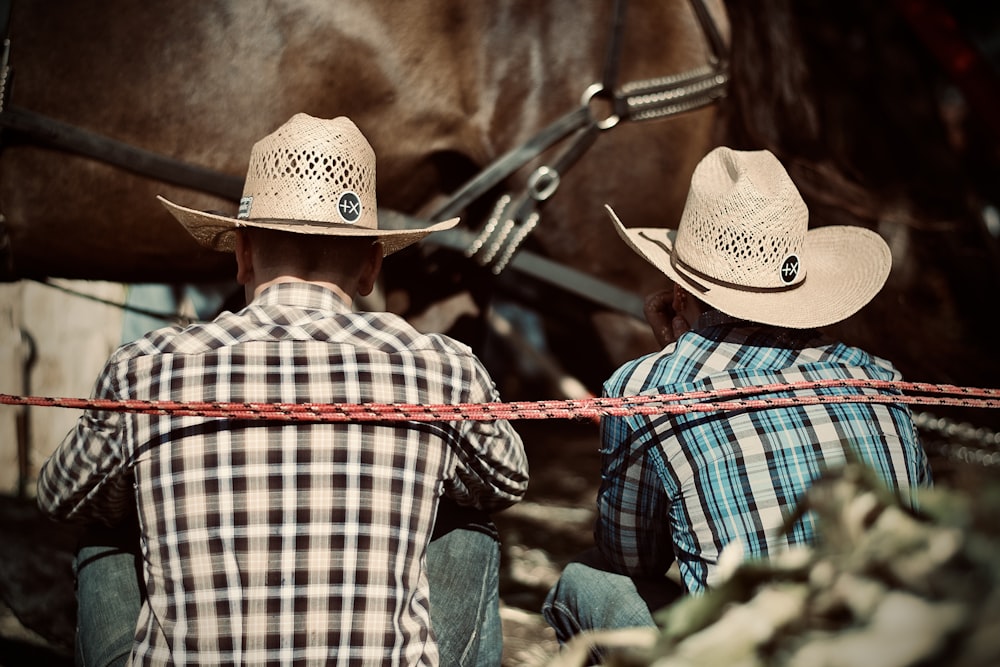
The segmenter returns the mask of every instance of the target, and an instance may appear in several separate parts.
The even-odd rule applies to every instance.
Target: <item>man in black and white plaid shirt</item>
[[[149,415],[88,410],[43,467],[38,484],[38,503],[57,520],[114,525],[138,510],[142,575],[146,593],[130,643],[135,664],[293,664],[384,665],[499,664],[496,541],[485,514],[515,504],[525,493],[529,473],[521,439],[507,421],[311,423]],[[445,336],[420,334],[395,314],[355,312],[352,297],[372,291],[384,256],[457,222],[453,219],[418,231],[379,230],[376,216],[374,153],[358,129],[346,118],[323,120],[299,114],[254,146],[238,218],[201,212],[163,200],[165,206],[201,244],[234,252],[249,306],[206,323],[158,330],[116,350],[97,380],[96,398],[283,403],[473,403],[499,401],[493,381],[469,348]],[[435,529],[443,535],[463,512],[479,515],[483,539],[454,544],[439,558],[429,549]],[[439,626],[438,608],[463,615],[471,630]],[[461,635],[456,657],[439,650],[437,638],[452,640]],[[457,579],[463,586],[453,597],[434,582]]]

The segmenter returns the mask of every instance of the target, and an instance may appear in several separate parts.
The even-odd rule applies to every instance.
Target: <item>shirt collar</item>
[[[265,288],[253,301],[251,305],[258,306],[276,305],[297,307],[307,309],[329,311],[340,313],[351,313],[351,307],[347,304],[333,291],[316,284],[304,282],[279,282]]]

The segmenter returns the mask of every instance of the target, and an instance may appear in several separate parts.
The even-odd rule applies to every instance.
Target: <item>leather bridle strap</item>
[[[573,134],[573,138],[554,160],[535,169],[528,179],[526,185],[516,197],[504,195],[496,203],[493,214],[464,253],[486,267],[496,275],[500,274],[517,252],[521,243],[534,228],[540,218],[539,210],[558,188],[562,174],[580,158],[595,141],[598,133],[617,124],[620,118],[616,111],[619,101],[611,92],[614,88],[619,66],[625,13],[627,0],[615,0],[611,37],[607,48],[602,83],[590,85],[583,95],[580,108],[567,114],[546,129],[561,127],[562,131],[537,135],[528,144],[543,149]],[[515,149],[475,177],[432,216],[432,221],[457,215],[465,208],[458,203],[471,203],[540,153],[523,160],[519,149]],[[614,113],[604,120],[596,120],[591,111],[591,101],[597,97],[610,100]]]
[[[728,80],[728,62],[725,45],[717,28],[702,0],[689,0],[705,34],[712,54],[709,65],[694,71],[655,79],[632,82],[623,85],[620,93],[613,93],[621,58],[627,0],[616,0],[610,41],[606,52],[602,83],[591,85],[583,95],[580,108],[574,109],[552,123],[522,145],[507,152],[459,188],[448,200],[429,215],[431,221],[447,219],[458,215],[470,204],[549,148],[577,131],[587,128],[609,129],[622,120],[645,120],[676,114],[706,105],[724,95],[724,87]],[[592,97],[610,97],[615,115],[599,121],[593,117],[589,103]],[[583,151],[572,147],[564,154],[566,163],[574,162]],[[580,136],[579,147],[589,146],[593,137]]]
[[[604,91],[614,91],[617,83],[622,50],[627,0],[615,0],[611,36],[606,52],[604,69],[601,83]],[[625,111],[620,107],[621,103],[617,97],[613,97],[614,111],[619,116]]]
[[[527,142],[507,152],[454,193],[447,202],[432,213],[429,217],[431,221],[448,219],[455,216],[493,187],[556,143],[575,131],[587,125],[591,119],[588,107],[581,107],[557,119]]]
[[[564,115],[538,133],[526,143],[507,152],[465,184],[440,207],[429,216],[431,220],[441,220],[454,217],[485,193],[552,146],[577,131],[596,125],[587,102],[583,100],[580,107]],[[618,72],[624,31],[624,21],[628,0],[615,0],[613,22],[610,40],[606,52],[604,69],[601,86],[604,91],[613,91]],[[564,161],[567,165],[576,159],[590,143],[591,136],[578,141],[580,148],[567,151]]]

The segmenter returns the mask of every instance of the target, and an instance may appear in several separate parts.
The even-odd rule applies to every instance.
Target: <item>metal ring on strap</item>
[[[586,88],[581,98],[581,103],[585,106],[589,108],[592,100],[596,97],[605,94],[605,87],[600,83],[594,83]],[[612,114],[600,120],[592,117],[595,126],[602,130],[607,130],[617,125],[621,119],[618,114]]]
[[[530,196],[535,200],[540,202],[549,199],[555,192],[559,186],[560,182],[560,175],[558,171],[548,166],[543,165],[537,168],[530,176],[527,181],[527,186]]]

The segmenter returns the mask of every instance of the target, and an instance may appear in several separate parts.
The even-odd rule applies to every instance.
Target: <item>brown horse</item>
[[[138,3],[116,0],[94,4],[57,0],[14,2],[9,32],[13,81],[4,104],[102,135],[127,145],[241,178],[252,142],[300,111],[322,117],[350,115],[370,138],[378,155],[379,206],[422,218],[433,213],[452,192],[506,152],[525,143],[540,130],[581,105],[582,93],[603,77],[616,21],[621,21],[616,84],[673,75],[704,67],[714,56],[704,25],[688,0],[633,2],[619,15],[614,2],[505,0],[481,4],[454,0],[398,3],[385,0],[363,3],[224,0]],[[62,277],[123,281],[199,282],[230,277],[229,257],[197,248],[154,199],[156,193],[206,209],[234,210],[233,199],[191,191],[90,158],[46,147],[5,129],[0,167],[0,198],[6,279]],[[601,206],[610,202],[631,223],[675,225],[694,164],[715,144],[716,106],[708,105],[673,118],[644,123],[624,122],[600,135],[565,173],[526,245],[538,254],[641,295],[660,279],[616,238]],[[513,173],[463,212],[470,229],[477,228],[500,193],[521,188],[533,170],[553,158],[557,145]],[[720,0],[704,3],[711,26],[728,39],[727,16]],[[618,329],[605,337],[624,349],[634,345],[633,334]],[[595,103],[592,114],[601,121],[613,113]]]

